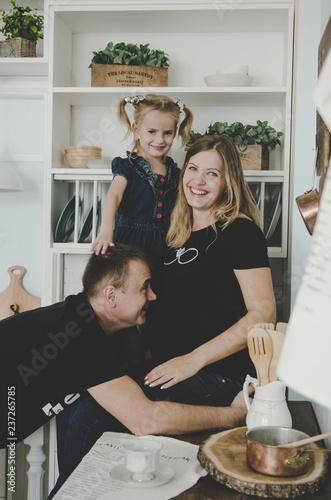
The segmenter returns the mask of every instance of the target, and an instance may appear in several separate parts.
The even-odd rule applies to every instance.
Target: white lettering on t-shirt
[[[61,403],[58,403],[53,406],[49,403],[42,408],[44,412],[48,417],[52,417],[53,415],[57,415],[59,412],[64,410],[64,408]],[[80,393],[72,394],[67,395],[64,399],[64,404],[67,405],[71,404],[77,399],[80,397],[80,396]]]
[[[179,264],[187,264],[191,262],[197,258],[199,253],[197,249],[195,248],[190,248],[186,250],[184,246],[183,248],[176,250],[175,260],[174,258],[171,262],[164,262],[165,265],[170,265],[177,261],[178,261]],[[187,253],[190,252],[190,254],[185,256],[187,257],[183,260],[182,257],[185,254],[189,254]],[[188,257],[189,257],[187,261],[186,258]]]

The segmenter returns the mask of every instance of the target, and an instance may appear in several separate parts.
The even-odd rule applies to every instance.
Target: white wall
[[[318,46],[320,39],[320,2],[309,0],[296,0],[295,15],[296,22],[295,29],[295,57],[293,94],[292,137],[292,167],[291,192],[292,198],[290,218],[291,236],[291,303],[293,304],[302,279],[306,262],[312,242],[312,238],[305,226],[295,201],[295,198],[311,188],[315,153],[316,111],[312,98],[312,93],[317,81]]]
[[[331,13],[331,0],[296,0],[296,32],[295,65],[294,71],[295,77],[293,90],[294,94],[292,146],[292,212],[290,216],[290,224],[292,236],[291,241],[291,298],[293,307],[295,300],[303,275],[306,262],[310,251],[312,240],[304,224],[296,204],[295,198],[311,188],[315,153],[316,115],[316,109],[313,102],[312,93],[317,83],[318,71],[318,46]],[[331,430],[331,411],[314,404],[315,411],[322,431]],[[291,391],[290,391],[290,399],[306,399]],[[318,180],[315,185],[318,189]]]
[[[27,271],[23,279],[23,286],[28,293],[40,297],[41,293],[42,249],[43,184],[43,165],[42,160],[44,141],[43,143],[44,121],[44,101],[40,98],[0,98],[0,166],[5,165],[13,169],[20,175],[23,186],[23,192],[0,192],[0,292],[9,287],[10,279],[6,269],[16,264],[25,267]]]

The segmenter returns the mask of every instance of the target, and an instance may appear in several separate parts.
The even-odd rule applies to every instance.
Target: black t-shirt
[[[266,241],[262,232],[251,220],[239,218],[222,231],[219,227],[217,237],[212,227],[193,232],[182,248],[175,250],[168,248],[163,257],[163,262],[157,272],[154,287],[158,299],[151,309],[147,329],[147,335],[154,364],[158,364],[174,357],[190,352],[204,343],[214,338],[231,326],[247,313],[243,295],[233,270],[269,267]],[[205,368],[242,382],[247,373],[254,375],[255,371],[247,350],[245,349]]]
[[[119,338],[120,332],[108,337],[102,329],[89,302],[83,293],[69,297],[63,302],[16,315],[0,322],[0,339],[1,351],[0,374],[1,421],[0,434],[0,448],[7,446],[9,438],[16,437],[19,442],[40,427],[69,404],[86,395],[86,389],[126,374],[121,364],[126,360],[121,350]]]

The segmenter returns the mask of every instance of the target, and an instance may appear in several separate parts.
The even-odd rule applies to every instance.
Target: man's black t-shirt
[[[126,374],[121,366],[124,361],[119,340],[120,332],[108,337],[102,329],[89,302],[83,293],[69,297],[63,302],[16,315],[0,322],[0,336],[1,354],[0,371],[1,411],[0,448],[7,446],[8,442],[16,438],[19,442],[44,424],[67,406],[85,395],[86,389]]]
[[[176,250],[168,249],[163,256],[163,261],[157,274],[153,287],[157,295],[157,300],[151,309],[147,330],[148,339],[154,364],[158,364],[177,356],[185,354],[217,336],[235,323],[248,312],[234,270],[251,269],[269,266],[266,241],[262,232],[250,219],[238,218],[222,231],[219,227],[217,237],[212,227],[193,232],[182,248]],[[246,349],[205,368],[243,383],[246,373],[254,375],[255,371]]]

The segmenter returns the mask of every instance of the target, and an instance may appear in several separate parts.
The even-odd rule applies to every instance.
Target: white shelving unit
[[[260,193],[260,207],[271,225],[277,202],[273,194],[275,185],[281,186],[281,211],[274,237],[270,239],[269,257],[287,258],[287,225],[290,160],[290,130],[294,1],[246,0],[239,3],[230,3],[226,1],[189,0],[175,1],[97,0],[92,4],[86,0],[47,0],[47,13],[49,32],[49,72],[47,146],[45,250],[46,260],[45,286],[43,296],[46,303],[63,299],[63,280],[57,277],[63,272],[65,255],[89,253],[90,242],[97,232],[96,203],[100,192],[112,181],[110,172],[68,170],[63,153],[65,147],[80,144],[100,146],[104,157],[124,156],[131,145],[130,141],[122,141],[125,132],[118,124],[116,110],[119,99],[124,96],[145,92],[164,94],[181,99],[194,113],[193,131],[203,132],[211,122],[220,121],[250,123],[267,120],[275,129],[283,132],[282,145],[271,152],[269,171],[245,171],[246,178]],[[137,88],[123,87],[101,88],[91,87],[91,71],[89,67],[94,52],[102,49],[110,42],[147,43],[168,53],[170,59],[169,86],[165,88]],[[254,79],[251,87],[214,88],[206,86],[202,77],[223,68],[249,63],[250,74]],[[75,228],[68,242],[54,242],[54,234],[62,209],[75,194]],[[91,234],[85,242],[79,242],[80,232],[92,205],[93,223]],[[185,154],[176,142],[171,153],[180,166]],[[60,288],[48,285],[56,282]]]

